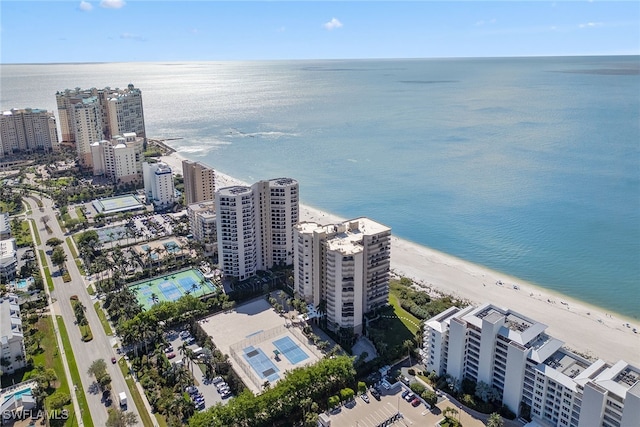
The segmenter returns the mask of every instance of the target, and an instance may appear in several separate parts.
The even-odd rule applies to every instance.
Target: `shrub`
[[[418,395],[422,395],[422,394],[426,389],[426,387],[420,383],[415,382],[417,383],[411,383],[410,387],[413,392]]]
[[[410,375],[414,375],[416,374],[415,369],[411,368],[409,369],[408,370],[408,374]]]

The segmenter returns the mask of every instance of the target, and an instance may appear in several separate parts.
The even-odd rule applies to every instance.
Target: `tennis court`
[[[135,195],[130,194],[128,195],[124,195],[94,200],[92,203],[95,210],[99,213],[107,214],[131,210],[144,209],[143,205]]]
[[[261,348],[254,348],[252,345],[243,349],[243,356],[248,363],[261,379],[266,379],[272,384],[280,378],[277,373],[279,370],[264,352]]]
[[[168,301],[172,302],[185,295],[190,294],[197,297],[201,297],[215,292],[217,288],[196,269],[191,269],[162,276],[156,278],[131,285],[130,288],[136,296],[138,301],[143,307],[144,310],[148,309],[157,302]]]
[[[287,358],[292,365],[295,365],[300,362],[309,358],[309,357],[288,335],[273,342],[273,344],[277,350]]]

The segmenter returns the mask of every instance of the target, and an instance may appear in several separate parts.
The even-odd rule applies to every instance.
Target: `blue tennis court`
[[[191,277],[184,277],[178,279],[178,282],[183,289],[185,293],[188,292],[197,291],[201,289],[201,286]],[[194,286],[195,284],[195,288],[194,290]]]
[[[261,379],[266,379],[270,382],[273,383],[279,379],[279,375],[277,373],[279,370],[262,350],[262,349],[250,346],[242,350],[245,359],[251,366]]]
[[[273,342],[273,344],[279,352],[285,356],[292,365],[294,365],[300,362],[309,358],[309,357],[288,335]]]
[[[165,301],[174,301],[187,294],[200,297],[213,293],[217,290],[216,286],[209,280],[205,278],[199,270],[195,269],[190,269],[166,275],[132,285],[130,288],[135,293],[139,303],[147,310],[155,303]],[[153,300],[150,296],[155,293]],[[193,287],[194,283],[196,286],[195,290]],[[157,254],[151,253],[153,255],[157,256]]]
[[[159,284],[158,289],[162,292],[165,297],[167,301],[174,301],[178,299],[183,295],[181,291],[177,289],[173,283],[167,281]]]

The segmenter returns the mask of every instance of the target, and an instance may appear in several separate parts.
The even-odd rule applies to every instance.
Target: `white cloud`
[[[334,29],[343,27],[343,25],[338,19],[334,18],[332,18],[331,21],[324,23],[323,26],[326,29],[330,31]]]
[[[130,33],[122,33],[120,36],[121,39],[126,39],[138,41],[147,41],[145,40],[147,39],[142,36],[136,34]]]
[[[102,8],[115,9],[119,9],[125,6],[126,3],[122,0],[103,0],[99,3]]]
[[[79,7],[81,11],[91,11],[93,8],[92,4],[86,1],[82,0],[80,3]]]
[[[487,21],[481,20],[476,22],[475,25],[478,26],[491,25],[496,23],[496,19],[495,18]]]
[[[602,27],[604,24],[600,22],[590,22],[588,23],[579,25],[579,28],[591,28]]]

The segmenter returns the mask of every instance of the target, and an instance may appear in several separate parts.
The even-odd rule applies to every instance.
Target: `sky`
[[[640,55],[640,2],[634,1],[412,1],[230,1],[65,0],[60,1],[0,0],[0,63],[138,62],[167,61],[399,58],[488,57],[590,55]]]

